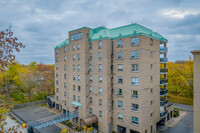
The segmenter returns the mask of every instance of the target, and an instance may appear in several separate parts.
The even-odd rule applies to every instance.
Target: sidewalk
[[[173,127],[181,120],[186,116],[187,112],[185,111],[179,111],[179,115],[176,119],[175,116],[172,121],[168,123],[167,127],[168,126],[169,127]]]

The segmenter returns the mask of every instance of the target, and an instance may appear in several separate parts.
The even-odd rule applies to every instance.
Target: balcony
[[[173,104],[174,103],[168,103],[167,108],[170,108]]]
[[[160,63],[163,64],[168,62],[168,58],[160,58]]]
[[[160,98],[160,106],[164,106],[168,104],[168,100],[166,99]]]
[[[168,94],[168,89],[165,89],[161,88],[160,92],[160,96],[164,96]]]
[[[168,83],[168,79],[160,79],[160,85],[167,85]]]
[[[160,47],[160,53],[164,53],[168,52],[168,48],[166,47]]]
[[[160,117],[163,118],[168,114],[168,111],[167,110],[163,112],[160,112]]]
[[[160,74],[167,74],[168,73],[168,69],[166,68],[161,68],[160,70]]]

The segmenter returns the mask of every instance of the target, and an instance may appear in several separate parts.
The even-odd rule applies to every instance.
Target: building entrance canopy
[[[96,115],[92,115],[92,116],[82,119],[81,120],[81,124],[82,124],[87,126],[92,124],[98,121],[98,119]]]

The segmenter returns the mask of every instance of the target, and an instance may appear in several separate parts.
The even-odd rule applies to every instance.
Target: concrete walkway
[[[185,111],[179,111],[179,116],[175,118],[174,116],[174,118],[169,124],[168,122],[168,127],[173,127],[181,120],[187,115],[187,112]]]

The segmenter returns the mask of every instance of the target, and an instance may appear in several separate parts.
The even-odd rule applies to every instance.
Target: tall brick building
[[[56,82],[55,89],[55,97],[54,101],[57,109],[63,111],[64,113],[74,111],[74,107],[78,106],[79,118],[70,120],[75,126],[85,125],[90,125],[90,124],[103,133],[109,133],[113,131],[117,132],[138,133],[156,133],[156,125],[158,122],[167,124],[171,119],[173,115],[173,107],[167,101],[167,55],[167,39],[155,32],[136,23],[111,29],[103,27],[93,28],[84,27],[70,31],[69,32],[69,37],[55,48],[55,62],[56,72],[55,78]]]

